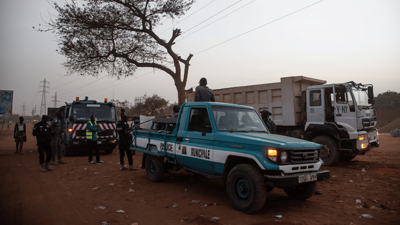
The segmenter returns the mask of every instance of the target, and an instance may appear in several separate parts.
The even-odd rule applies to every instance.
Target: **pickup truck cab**
[[[140,130],[134,129],[131,150],[143,152],[142,167],[146,169],[147,178],[151,181],[156,182],[161,180],[165,171],[182,169],[216,179],[223,179],[224,187],[231,202],[236,209],[245,213],[254,213],[260,210],[266,202],[267,193],[274,188],[282,188],[289,197],[305,200],[313,195],[317,187],[317,181],[329,179],[330,171],[319,171],[322,163],[319,157],[321,145],[307,141],[284,136],[271,134],[258,114],[252,107],[232,104],[209,102],[192,102],[182,104],[178,118],[154,118],[151,130]]]

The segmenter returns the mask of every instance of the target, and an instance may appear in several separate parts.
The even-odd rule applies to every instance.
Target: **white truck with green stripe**
[[[260,210],[266,202],[267,193],[274,188],[282,188],[289,197],[305,200],[313,195],[317,187],[317,182],[329,179],[329,171],[319,171],[322,164],[319,155],[321,145],[307,141],[284,136],[271,134],[256,111],[251,107],[231,104],[210,102],[190,102],[182,105],[178,118],[156,118],[152,120],[152,126],[150,130],[134,129],[133,134],[133,141],[130,149],[144,153],[142,161],[142,168],[145,168],[149,180],[155,182],[162,180],[163,174],[167,171],[176,171],[181,169],[216,179],[223,179],[224,187],[231,202],[236,209],[245,213],[254,213]]]

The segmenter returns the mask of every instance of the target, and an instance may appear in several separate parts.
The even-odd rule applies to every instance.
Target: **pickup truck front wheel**
[[[249,214],[258,212],[263,206],[265,204],[267,196],[267,189],[264,182],[262,174],[254,167],[250,165],[246,164],[240,164],[236,166],[229,172],[226,186],[227,194],[231,202],[236,209],[242,212]]]
[[[155,182],[156,182],[160,181],[163,177],[165,170],[164,161],[163,159],[165,158],[158,157],[151,155],[147,155],[146,160],[146,171],[147,177],[150,181]]]
[[[305,200],[313,196],[317,188],[317,183],[316,181],[314,182],[310,182],[298,185],[292,187],[284,188],[284,191],[289,197],[300,200]]]

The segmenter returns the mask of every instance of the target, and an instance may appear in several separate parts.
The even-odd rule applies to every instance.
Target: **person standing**
[[[65,162],[60,158],[62,158],[61,147],[61,139],[62,131],[61,127],[62,125],[63,113],[61,112],[57,112],[57,117],[53,119],[53,120],[50,125],[51,137],[52,155],[52,159],[51,164],[56,165],[61,164],[65,164]],[[55,161],[56,154],[58,157],[58,162]]]
[[[52,155],[51,148],[51,144],[50,129],[48,124],[47,123],[48,118],[46,115],[42,115],[42,120],[34,125],[32,135],[37,137],[37,142],[40,162],[41,172],[52,171],[52,167],[49,165]],[[46,162],[44,159],[44,155],[46,152]]]
[[[117,126],[118,130],[119,140],[119,147],[121,171],[127,170],[127,169],[124,164],[124,160],[125,154],[126,153],[128,159],[129,167],[129,171],[135,171],[139,169],[134,168],[133,165],[132,155],[135,155],[135,151],[132,152],[129,148],[132,142],[132,136],[130,133],[129,125],[127,123],[127,116],[123,116],[121,117],[122,121],[118,122]]]
[[[16,144],[16,150],[15,154],[18,154],[18,148],[19,150],[19,154],[23,156],[22,152],[23,142],[26,142],[26,124],[24,123],[24,119],[21,115],[21,117],[19,117],[20,122],[15,124],[14,133],[14,137]]]
[[[89,162],[90,164],[94,164],[93,159],[93,150],[95,150],[96,158],[96,162],[99,163],[104,163],[100,159],[99,151],[97,143],[97,137],[98,137],[97,133],[99,130],[97,123],[95,120],[95,116],[93,115],[90,116],[90,121],[87,122],[86,127],[86,139],[89,146]]]
[[[201,78],[199,82],[200,86],[197,86],[195,90],[195,102],[206,101],[216,102],[215,101],[214,92],[209,88],[205,85],[207,85],[207,79],[205,78]]]

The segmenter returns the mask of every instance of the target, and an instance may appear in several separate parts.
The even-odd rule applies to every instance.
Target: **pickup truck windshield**
[[[235,107],[213,106],[212,109],[218,131],[231,131],[252,132],[268,132],[265,126],[260,117],[255,110],[251,109]]]
[[[71,113],[71,117],[72,117],[74,121],[88,121],[90,120],[90,116],[93,115],[96,117],[97,121],[103,121],[114,122],[116,121],[115,112],[115,107],[104,104],[74,104],[72,108]]]

